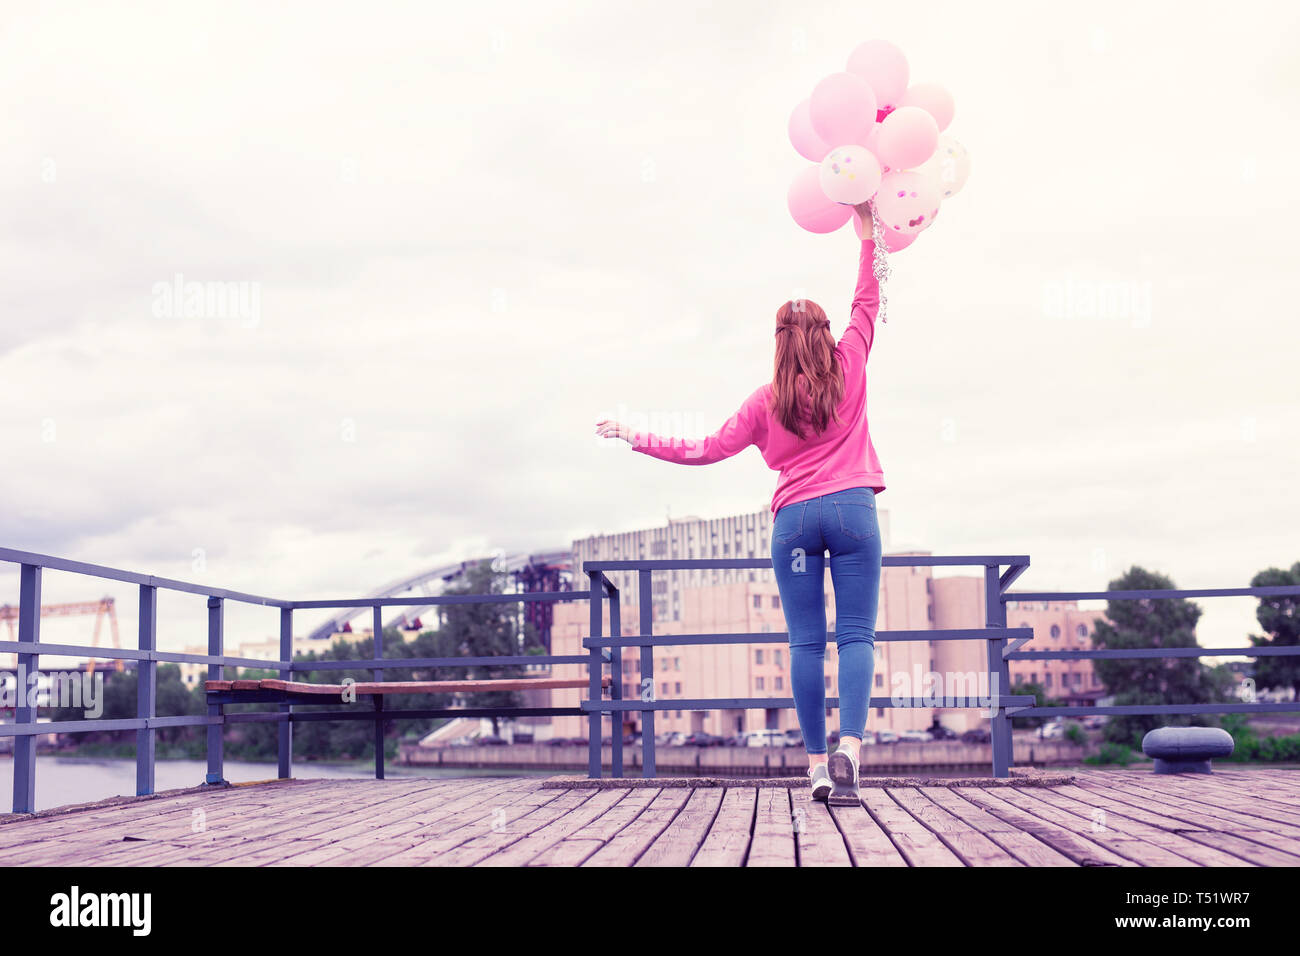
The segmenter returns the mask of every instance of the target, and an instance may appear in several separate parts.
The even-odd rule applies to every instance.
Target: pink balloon
[[[897,106],[907,86],[909,74],[908,64],[901,50],[889,42],[877,38],[860,44],[851,54],[847,63],[847,70],[863,77],[875,93],[877,103],[880,108],[891,108]]]
[[[893,111],[880,125],[880,132],[877,139],[878,153],[881,163],[893,169],[909,169],[923,163],[932,156],[938,143],[939,129],[934,117],[924,109],[914,106],[903,106]]]
[[[898,170],[885,174],[877,193],[875,203],[882,228],[886,234],[898,233],[915,235],[931,225],[939,210],[941,201],[938,186],[933,177],[924,173],[910,170]]]
[[[834,146],[856,142],[868,132],[876,114],[876,101],[874,91],[863,78],[854,73],[842,72],[830,75],[819,82],[812,92],[809,102],[809,115],[813,131],[822,141]]]
[[[883,243],[888,252],[895,252],[905,248],[912,244],[918,234],[914,234],[890,231],[884,231],[883,236]],[[855,209],[852,220],[855,232],[860,240],[871,237],[864,234],[862,221]]]
[[[795,107],[790,116],[788,126],[789,137],[793,146],[800,155],[814,162],[821,162],[832,148],[822,141],[817,135],[812,126],[809,111],[810,99],[805,99]]]
[[[820,184],[820,166],[809,166],[796,175],[789,188],[787,198],[789,211],[797,224],[806,230],[815,233],[829,233],[843,226],[852,215],[852,207],[834,202],[825,195]]]
[[[838,203],[855,205],[866,201],[874,195],[881,179],[881,171],[876,157],[863,146],[850,144],[834,148],[820,164],[819,181],[824,194],[830,199]]]
[[[914,106],[926,110],[935,120],[940,131],[945,130],[952,121],[955,111],[953,96],[944,88],[936,84],[913,84],[905,92],[898,103],[899,107]]]

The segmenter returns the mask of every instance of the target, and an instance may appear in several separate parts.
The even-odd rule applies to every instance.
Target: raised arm
[[[621,438],[629,443],[635,451],[669,462],[690,465],[706,465],[734,456],[754,442],[758,410],[759,388],[742,405],[716,432],[704,439],[689,439],[661,436],[648,432],[633,432],[628,426],[606,420],[597,423],[597,431],[601,436]]]
[[[867,356],[874,339],[874,324],[879,308],[879,285],[874,272],[874,261],[875,243],[871,237],[873,220],[870,203],[864,203],[854,208],[862,221],[864,239],[861,243],[859,269],[856,289],[851,308],[850,322],[845,337],[855,330],[861,336]]]

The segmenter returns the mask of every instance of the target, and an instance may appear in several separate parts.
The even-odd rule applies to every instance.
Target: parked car
[[[725,745],[730,746],[742,747],[747,746],[748,739],[746,733],[739,733],[726,738]]]
[[[477,744],[494,746],[507,745],[508,741],[496,735],[485,735],[477,739]]]
[[[900,742],[915,742],[920,743],[931,742],[933,739],[927,730],[906,729],[899,732],[898,737]]]
[[[784,743],[787,748],[800,747],[804,746],[802,733],[798,728],[786,730],[784,736]]]
[[[747,747],[784,747],[784,732],[779,730],[760,730],[747,733]]]
[[[883,729],[876,732],[876,736],[878,744],[896,744],[899,740],[899,736],[894,731]]]
[[[1085,729],[1098,729],[1105,725],[1106,719],[1103,715],[1093,715],[1083,719],[1082,723]]]
[[[957,739],[959,735],[954,731],[949,728],[937,724],[930,726],[929,731],[930,735],[933,740],[953,740]]]
[[[877,744],[876,732],[868,730],[863,735],[861,743],[864,746],[873,746]]]
[[[1064,723],[1057,719],[1039,727],[1038,736],[1042,739],[1061,739],[1064,735]]]
[[[722,745],[723,737],[703,732],[694,732],[685,738],[684,744],[688,746],[711,747]]]
[[[667,740],[664,742],[666,746],[674,746],[672,747],[684,746],[686,741],[686,735],[681,732],[670,732],[667,737]]]
[[[983,728],[976,728],[965,731],[960,738],[963,743],[989,743],[991,740],[991,736],[988,730]]]

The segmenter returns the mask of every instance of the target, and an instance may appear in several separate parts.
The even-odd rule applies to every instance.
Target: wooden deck
[[[1059,785],[962,786],[956,781],[924,786],[862,787],[862,806],[844,808],[809,802],[807,785],[667,786],[580,786],[535,777],[365,780],[295,780],[162,795],[53,812],[33,818],[8,817],[0,826],[0,865],[579,866],[1300,866],[1300,770],[1219,770],[1212,776],[1156,776],[1147,771],[1071,770],[1075,782]]]

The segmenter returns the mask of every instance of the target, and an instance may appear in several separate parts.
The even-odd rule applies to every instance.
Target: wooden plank
[[[1131,809],[1091,795],[1088,791],[1075,787],[1065,787],[1035,793],[1038,798],[1089,821],[1089,825],[1112,829],[1135,838],[1167,849],[1186,859],[1190,865],[1234,867],[1251,865],[1246,861],[1189,839],[1175,821],[1139,811],[1123,812]],[[1138,817],[1149,817],[1155,820],[1154,824]],[[1162,822],[1174,825],[1170,827],[1162,826]]]
[[[583,866],[631,866],[647,848],[671,822],[689,798],[691,790],[684,788],[662,788],[653,801],[609,839],[603,847],[584,861]]]
[[[382,808],[399,807],[414,818],[424,805],[437,816],[439,807],[448,804],[448,794],[439,787],[422,794],[418,788],[407,786],[388,787],[387,782],[372,781],[372,786],[362,791],[346,794],[339,792],[331,799],[322,799],[315,807],[286,815],[278,811],[256,814],[250,819],[240,818],[208,846],[186,855],[178,854],[166,863],[205,865],[217,863],[260,851],[266,843],[318,838],[333,841],[370,833],[372,829],[366,821]],[[466,805],[478,805],[491,792],[503,786],[499,784],[483,791],[464,794],[461,802]]]
[[[828,805],[818,800],[800,801],[796,800],[794,810],[796,829],[795,835],[799,867],[849,867],[853,865],[846,842],[830,812]],[[854,810],[864,815],[860,808],[844,808]]]
[[[604,791],[585,789],[550,790],[551,798],[521,814],[511,814],[493,819],[490,827],[421,863],[425,865],[463,867],[476,865],[504,848],[512,848],[527,838],[542,833],[553,824],[586,804]]]
[[[566,837],[550,848],[529,861],[528,866],[580,866],[649,806],[661,791],[657,788],[649,787],[627,790],[623,799],[593,821],[587,824],[579,834]]]
[[[844,839],[853,865],[860,867],[907,867],[908,862],[876,820],[863,806],[853,807],[829,806],[829,811]]]
[[[923,788],[921,793],[976,832],[981,833],[1026,866],[1078,866],[1075,862],[1032,835],[993,815],[953,793],[951,788],[941,787]]]
[[[718,813],[714,819],[699,850],[691,861],[691,866],[704,867],[737,867],[743,865],[750,844],[750,830],[754,820],[757,798],[757,788],[727,788]]]
[[[569,836],[581,834],[587,825],[619,802],[629,792],[625,790],[598,790],[590,793],[590,798],[564,815],[505,848],[494,852],[476,864],[482,866],[526,866],[530,861]]]
[[[718,813],[726,790],[719,788],[700,788],[694,790],[681,811],[636,861],[635,866],[688,867],[696,853],[701,847]]]
[[[1196,824],[1210,831],[1237,830],[1266,830],[1292,841],[1300,839],[1300,827],[1269,821],[1253,815],[1214,803],[1211,798],[1189,799],[1168,790],[1155,789],[1161,785],[1127,781],[1117,781],[1105,789],[1119,801],[1143,805],[1173,818]]]
[[[495,832],[507,832],[521,836],[519,821],[528,818],[535,824],[546,816],[532,816],[535,811],[564,796],[569,791],[539,788],[536,780],[530,780],[526,785],[496,794],[492,799],[480,799],[470,808],[462,810],[433,824],[425,826],[409,835],[416,843],[391,861],[396,865],[427,865],[464,844]],[[571,798],[558,806],[566,810],[572,803]],[[502,844],[492,843],[493,848]]]
[[[965,862],[894,799],[890,790],[879,788],[860,788],[863,802],[868,812],[902,855],[909,866],[962,866]]]
[[[1014,788],[997,788],[996,795],[993,788],[954,788],[953,792],[995,816],[1029,834],[1080,866],[1129,866],[1136,865],[1130,860],[1115,853],[1096,842],[1020,808],[1002,797],[1003,792]]]
[[[1084,839],[1105,847],[1117,855],[1142,866],[1189,866],[1192,861],[1162,846],[1143,839],[1123,830],[1107,826],[1102,822],[1059,807],[1028,790],[1013,790],[999,795],[1014,806],[1076,834]]]
[[[1021,862],[1003,848],[926,796],[920,788],[899,788],[889,791],[898,804],[935,835],[968,866],[1023,866]]]
[[[796,862],[795,837],[792,813],[791,795],[789,788],[762,787],[757,790],[754,831],[745,865],[749,867],[766,866],[794,866]]]

